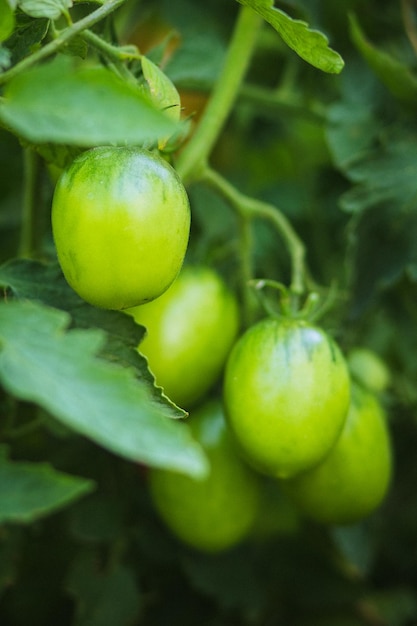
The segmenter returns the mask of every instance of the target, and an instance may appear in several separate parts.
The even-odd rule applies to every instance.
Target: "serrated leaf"
[[[417,102],[417,79],[408,68],[402,63],[383,50],[379,49],[366,39],[365,35],[360,27],[358,20],[354,16],[350,16],[350,31],[353,42],[360,53],[377,76],[390,92],[396,98],[405,105],[414,109]]]
[[[161,393],[160,388],[155,386],[155,380],[148,367],[146,360],[137,350],[146,330],[134,322],[132,317],[124,313],[92,307],[79,297],[69,286],[65,280],[58,263],[45,264],[25,259],[16,259],[0,266],[0,285],[11,288],[14,295],[20,299],[38,300],[45,304],[68,312],[71,316],[73,327],[84,329],[89,328],[99,328],[105,331],[106,341],[100,355],[112,362],[116,362],[121,365],[134,367],[137,375],[149,388],[152,393],[153,401],[160,404],[160,411],[168,417],[175,418],[185,417],[186,413],[175,405]]]
[[[67,587],[68,591],[74,596],[77,607],[75,619],[72,623],[76,626],[129,626],[136,623],[141,606],[141,597],[137,586],[134,572],[124,565],[116,564],[108,571],[102,571],[97,566],[97,557],[93,554],[80,554],[73,563],[68,576]]]
[[[371,207],[389,203],[392,213],[415,211],[417,195],[417,147],[415,137],[411,136],[390,136],[374,150],[370,150],[363,154],[356,162],[352,162],[347,170],[348,177],[357,184],[342,196],[341,205],[344,210],[354,213],[361,212]]]
[[[156,109],[136,86],[123,80],[103,66],[75,66],[68,57],[58,57],[53,61],[21,73],[8,83],[0,107],[0,120],[19,136],[34,143],[50,142],[90,147],[94,145],[113,144],[141,144],[173,133],[177,126],[165,115]]]
[[[49,463],[13,462],[4,457],[0,456],[0,523],[30,523],[65,506],[94,489],[93,481],[69,475],[65,473],[56,471]]]
[[[96,357],[105,340],[105,334],[98,330],[66,330],[70,319],[68,314],[32,302],[13,301],[0,304],[0,381],[9,392],[19,398],[37,403],[68,427],[112,452],[129,460],[167,468],[193,475],[204,475],[207,470],[207,462],[202,450],[192,438],[187,425],[167,418],[151,397],[148,387],[135,378],[133,369],[117,366]]]
[[[301,20],[293,19],[283,11],[275,8],[273,0],[236,0],[241,4],[250,7],[265,19],[280,35],[285,43],[303,59],[315,67],[327,73],[340,73],[344,66],[344,62],[341,56],[335,51],[328,46],[328,39],[324,34],[316,30],[310,29],[308,24]]]
[[[35,45],[39,44],[47,34],[49,26],[49,20],[45,19],[32,19],[22,13],[16,14],[16,26],[15,30],[7,42],[7,47],[10,51],[12,56],[12,62],[16,63],[28,55]]]
[[[15,22],[14,11],[8,0],[0,0],[0,42],[4,41],[10,36],[13,31]]]
[[[59,18],[62,13],[72,7],[72,0],[19,0],[18,4],[22,11],[33,18],[45,18],[55,20]]]

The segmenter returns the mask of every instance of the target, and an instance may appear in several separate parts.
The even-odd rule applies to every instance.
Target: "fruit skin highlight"
[[[52,228],[58,259],[67,282],[85,300],[94,306],[111,309],[124,309],[155,299],[169,287],[180,271],[188,244],[190,225],[190,209],[187,193],[175,170],[158,155],[135,147],[98,147],[82,153],[60,177],[56,186],[52,208]]]
[[[289,319],[266,318],[248,329],[234,346],[227,363],[224,382],[224,398],[226,415],[232,431],[246,458],[258,471],[280,478],[288,478],[317,465],[331,449],[340,434],[347,415],[350,398],[350,379],[345,360],[338,346],[325,331],[304,321]]]
[[[342,525],[354,523],[369,515],[381,504],[388,489],[392,473],[392,456],[390,436],[384,411],[377,397],[355,383],[352,387],[352,399],[347,419],[341,435],[333,448],[323,462],[315,468],[289,481],[281,481],[286,493],[305,515],[320,523]]]
[[[183,542],[201,551],[214,553],[228,549],[245,539],[251,531],[258,513],[259,501],[259,486],[257,476],[239,457],[227,427],[220,403],[216,401],[211,401],[190,415],[188,422],[197,441],[202,445],[210,464],[210,472],[206,478],[196,479],[178,473],[153,468],[149,469],[149,485],[151,497],[157,511],[171,532]]]

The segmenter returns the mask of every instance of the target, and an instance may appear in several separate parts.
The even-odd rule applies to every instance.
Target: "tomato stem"
[[[210,186],[221,194],[242,219],[250,220],[258,218],[270,221],[276,230],[284,240],[290,256],[292,268],[290,290],[294,296],[301,296],[305,291],[306,276],[305,257],[305,248],[303,243],[284,214],[275,206],[244,194],[237,189],[217,172],[207,166],[200,176],[200,181]]]
[[[44,225],[43,221],[44,213],[40,208],[42,204],[41,192],[42,174],[41,161],[39,155],[33,150],[29,148],[24,151],[24,169],[25,173],[24,184],[22,225],[20,233],[19,254],[21,257],[32,258],[39,251],[41,239],[44,232]]]
[[[134,59],[139,60],[142,56],[134,46],[116,46],[106,41],[92,31],[87,29],[81,35],[82,39],[103,54],[108,60],[112,61],[118,74],[124,78],[128,82],[137,85],[137,80],[124,63],[125,60]]]
[[[73,38],[92,26],[110,14],[125,2],[125,0],[110,0],[88,15],[61,31],[57,37],[31,55],[26,57],[15,65],[10,69],[0,74],[0,84],[3,84],[23,71],[28,69],[42,60],[54,54]]]
[[[246,73],[255,46],[257,35],[263,20],[250,8],[243,5],[239,11],[237,20],[220,75],[200,121],[195,132],[179,157],[175,167],[186,184],[199,177],[200,171],[204,166],[230,113],[238,93],[243,78]]]
[[[250,221],[246,215],[240,214],[238,217],[240,240],[240,257],[239,261],[240,271],[240,295],[242,302],[242,324],[244,328],[250,326],[253,321],[255,313],[255,306],[257,306],[257,299],[255,299],[253,290],[247,288],[253,276],[253,236]]]

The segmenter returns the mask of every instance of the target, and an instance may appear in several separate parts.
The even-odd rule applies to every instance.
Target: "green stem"
[[[42,201],[40,190],[42,173],[40,157],[34,150],[27,148],[24,153],[24,171],[25,169],[22,224],[20,236],[19,253],[21,257],[32,258],[40,247],[40,242],[43,232],[43,225],[41,217],[42,212],[40,208]]]
[[[176,164],[176,169],[183,180],[189,182],[199,176],[199,169],[203,168],[229,115],[244,76],[247,70],[262,20],[251,8],[244,6],[240,8],[234,31],[220,75],[200,122],[194,134],[180,155]]]
[[[304,245],[294,230],[286,216],[275,206],[243,194],[219,174],[208,167],[202,172],[199,178],[200,181],[210,186],[223,196],[229,204],[239,215],[244,216],[248,219],[260,218],[270,221],[285,241],[291,260],[291,267],[292,269],[290,291],[296,296],[300,296],[305,292],[306,284],[305,251]]]
[[[240,270],[240,277],[242,309],[242,323],[244,328],[248,327],[253,322],[253,318],[258,305],[258,301],[253,290],[248,288],[249,283],[253,278],[253,240],[250,220],[246,214],[238,214],[239,221],[240,241],[240,255],[239,262]]]
[[[90,30],[86,30],[81,35],[82,39],[104,55],[105,57],[113,62],[119,74],[129,82],[137,84],[137,80],[124,63],[125,60],[136,59],[140,59],[141,55],[134,46],[129,46],[123,47],[115,46],[100,37]]]
[[[10,69],[0,75],[0,85],[11,79],[23,71],[31,67],[40,61],[52,55],[65,45],[68,41],[106,17],[126,1],[124,0],[111,0],[79,21],[61,31],[57,37],[31,55],[25,58]]]

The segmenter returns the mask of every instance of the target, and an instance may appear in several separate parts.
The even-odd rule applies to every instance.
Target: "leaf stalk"
[[[250,61],[262,21],[261,17],[250,8],[242,6],[239,11],[237,20],[220,75],[208,102],[207,106],[193,136],[180,155],[176,163],[176,169],[186,184],[199,177],[200,172],[204,167],[231,111]]]

